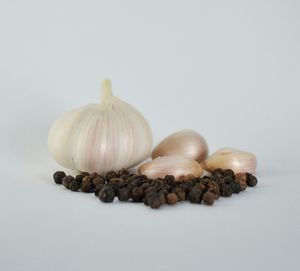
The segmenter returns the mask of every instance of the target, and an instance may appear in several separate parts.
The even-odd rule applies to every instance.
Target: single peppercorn
[[[213,205],[215,199],[215,195],[209,191],[208,191],[204,193],[202,199],[203,203],[206,205]]]
[[[142,202],[143,198],[145,194],[143,189],[140,187],[134,187],[131,192],[131,197],[134,203],[135,202]]]
[[[62,182],[63,186],[67,188],[68,190],[69,188],[69,186],[71,182],[75,180],[74,177],[73,177],[70,175],[66,176],[62,179]]]
[[[241,192],[242,191],[246,190],[247,186],[247,177],[246,173],[239,173],[235,175],[235,181],[239,183],[241,188]]]
[[[249,173],[246,173],[247,177],[247,185],[251,187],[252,187],[256,186],[258,182],[256,177]]]
[[[95,186],[94,190],[96,190],[94,192],[95,196],[98,196],[100,191],[105,185],[106,184],[99,183]]]
[[[95,178],[91,178],[93,179],[91,180],[93,185],[96,186],[99,184],[105,184],[105,178],[102,176],[96,176]]]
[[[122,169],[117,172],[118,177],[128,177],[130,173],[129,171],[125,169]]]
[[[229,176],[233,178],[234,178],[235,174],[234,174],[233,170],[229,169],[225,169],[227,170],[223,171],[223,175],[225,176]]]
[[[57,171],[53,174],[53,178],[56,184],[62,184],[62,179],[66,176],[65,172],[61,171]]]
[[[90,193],[94,192],[94,185],[93,185],[91,177],[88,175],[89,176],[85,176],[82,180],[81,187],[81,191],[86,193]]]
[[[119,177],[118,176],[117,172],[113,171],[109,171],[108,173],[107,171],[106,178],[109,182],[111,180],[109,179],[115,178]]]
[[[79,190],[81,186],[81,182],[78,180],[74,179],[74,180],[70,182],[69,187],[70,190],[76,192],[74,191],[78,191]]]
[[[222,178],[223,176],[223,170],[219,168],[217,169],[216,169],[212,172],[212,176],[214,176],[218,178]]]
[[[175,193],[169,193],[168,195],[167,193],[166,200],[167,204],[172,205],[176,204],[178,201],[179,200],[177,194]]]
[[[223,183],[222,185],[221,183],[220,189],[220,193],[222,197],[228,197],[232,196],[233,192],[233,191],[230,184]]]
[[[231,187],[233,191],[233,193],[237,193],[241,192],[241,187],[239,183],[240,182],[234,181],[231,182]]]
[[[85,176],[89,176],[89,173],[85,172],[82,172],[76,176],[76,180],[82,181],[82,180]]]
[[[99,195],[99,199],[103,202],[108,203],[113,202],[115,196],[115,192],[113,188],[111,186],[107,185],[106,185],[100,190]]]
[[[188,195],[189,201],[192,203],[201,203],[202,199],[202,191],[200,189],[194,188],[193,188]]]
[[[129,201],[129,200],[131,197],[131,191],[127,188],[122,188],[119,192],[118,197],[119,201]]]
[[[159,209],[157,208],[161,207],[162,203],[161,201],[161,197],[160,193],[153,193],[149,195],[148,196],[147,202],[149,206],[153,209]]]

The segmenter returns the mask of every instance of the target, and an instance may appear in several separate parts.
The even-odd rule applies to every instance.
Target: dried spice
[[[70,175],[66,176],[62,179],[62,185],[68,189],[69,189],[69,186],[71,182],[75,180],[75,178]]]
[[[74,179],[74,180],[70,182],[69,187],[70,190],[76,192],[74,191],[78,191],[81,187],[81,181]]]
[[[169,205],[173,205],[177,203],[179,199],[178,198],[177,194],[175,193],[169,193],[168,195],[167,193],[166,200]]]
[[[92,182],[92,177],[91,179],[90,175],[85,176],[82,180],[81,187],[82,188],[80,188],[82,192],[89,193],[95,192],[94,191],[94,186]]]
[[[101,201],[106,203],[113,202],[115,196],[115,192],[113,188],[111,186],[107,185],[105,186],[100,190],[99,194],[99,198]]]
[[[247,177],[246,173],[239,173],[235,175],[235,181],[239,183],[241,188],[241,192],[242,191],[246,190],[247,186]]]
[[[257,182],[257,178],[251,174],[250,173],[246,173],[247,177],[247,185],[251,187],[252,187],[256,186]]]
[[[176,181],[174,176],[170,175],[165,176],[164,179],[159,178],[155,179],[148,179],[145,175],[131,174],[127,170],[123,169],[118,171],[111,171],[104,175],[100,175],[96,173],[89,174],[85,172],[80,173],[75,178],[70,175],[66,176],[65,172],[59,171],[55,172],[53,176],[55,183],[63,185],[72,191],[80,191],[88,193],[94,192],[103,202],[113,202],[114,198],[118,197],[119,201],[126,202],[130,201],[135,202],[144,202],[144,204],[154,209],[160,208],[164,204],[174,205],[179,202],[187,200],[193,203],[208,205],[213,205],[215,200],[217,200],[220,196],[225,197],[229,197],[234,193],[239,193],[247,188],[247,186],[254,187],[257,183],[257,178],[249,173],[240,173],[236,174],[231,170],[226,170],[218,169],[214,170],[210,176],[205,176],[201,178],[190,175],[183,177],[181,181]]]
[[[62,171],[58,171],[53,174],[53,178],[56,184],[62,184],[62,179],[66,176],[65,172]]]
[[[206,205],[213,205],[215,199],[215,195],[209,191],[208,191],[204,193],[202,199],[203,203]]]
[[[188,193],[188,197],[191,203],[201,203],[202,199],[202,190],[201,190],[197,188],[193,188],[189,194]]]
[[[122,188],[119,192],[118,197],[118,199],[121,201],[129,201],[129,200],[131,197],[131,193],[130,189],[126,188]]]

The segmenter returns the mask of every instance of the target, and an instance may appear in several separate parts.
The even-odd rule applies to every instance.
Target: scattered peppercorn
[[[202,199],[202,191],[200,189],[194,188],[193,188],[189,194],[188,197],[191,203],[201,203]]]
[[[168,193],[166,199],[168,204],[173,205],[177,203],[178,201],[178,197],[176,193]]]
[[[256,186],[257,182],[257,178],[251,174],[250,173],[246,173],[247,177],[247,185],[251,187],[252,187]]]
[[[113,171],[110,171],[106,174],[106,178],[108,181],[113,178],[117,178],[118,176],[117,172]]]
[[[207,205],[213,205],[215,199],[215,195],[209,191],[208,191],[204,193],[202,199],[204,204]]]
[[[115,196],[115,192],[113,188],[111,186],[107,185],[105,186],[101,189],[99,193],[99,197],[101,201],[106,203],[113,202]]]
[[[119,201],[129,201],[129,200],[131,197],[131,193],[129,189],[127,188],[122,188],[119,192],[118,197]]]
[[[94,191],[94,186],[92,182],[92,180],[89,174],[88,176],[86,176],[82,179],[81,188],[80,188],[82,192],[89,193],[95,192]]]
[[[211,175],[200,178],[192,175],[182,176],[181,180],[175,180],[174,176],[170,175],[165,176],[165,178],[149,179],[144,175],[130,173],[125,168],[118,171],[108,171],[105,175],[101,175],[95,172],[90,174],[86,172],[79,173],[75,178],[70,175],[67,176],[63,171],[58,171],[53,174],[54,181],[58,184],[62,184],[68,189],[75,191],[81,190],[83,192],[89,193],[94,192],[102,202],[112,202],[117,195],[119,201],[145,202],[144,204],[154,209],[158,208],[165,204],[173,205],[181,201],[187,200],[193,203],[202,203],[206,205],[213,205],[214,201],[220,197],[229,197],[234,193],[238,193],[245,190],[247,186],[254,187],[257,183],[257,178],[249,173],[240,173],[236,174],[230,169],[225,170],[219,169],[214,170]]]
[[[236,181],[240,184],[241,190],[242,191],[246,190],[247,186],[247,177],[246,173],[239,173],[235,175],[235,181]]]
[[[56,184],[62,184],[62,179],[66,176],[65,172],[61,171],[58,171],[54,173],[53,176],[54,180]]]
[[[63,186],[67,188],[68,190],[69,188],[69,186],[71,182],[75,180],[75,178],[70,175],[66,176],[62,179],[62,182]]]
[[[81,182],[78,180],[74,179],[74,180],[70,182],[69,187],[70,190],[76,192],[74,191],[78,191],[79,190],[81,186]]]

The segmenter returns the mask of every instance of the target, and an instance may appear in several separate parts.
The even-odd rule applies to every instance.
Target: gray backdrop
[[[300,225],[299,220],[299,144],[300,38],[300,1],[209,1],[183,0],[72,1],[62,0],[42,1],[0,0],[0,95],[1,107],[0,160],[1,164],[0,213],[0,271],[31,270],[168,270],[299,270]],[[70,192],[53,184],[51,176],[54,171],[61,168],[49,157],[46,142],[48,132],[53,121],[63,113],[75,107],[100,100],[100,82],[105,77],[111,78],[115,94],[140,110],[150,122],[156,143],[170,133],[185,128],[193,128],[205,136],[212,152],[221,147],[230,146],[254,152],[258,158],[259,186],[229,199],[220,199],[212,208],[187,203],[154,211],[139,204],[104,204],[92,195]]]

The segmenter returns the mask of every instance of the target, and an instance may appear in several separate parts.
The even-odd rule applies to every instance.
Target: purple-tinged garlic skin
[[[149,179],[163,178],[167,175],[173,175],[177,181],[183,176],[186,176],[190,174],[194,175],[195,177],[199,177],[203,175],[204,171],[198,162],[178,155],[174,155],[172,156],[165,156],[156,158],[153,160],[144,164],[139,167],[139,173],[146,175]]]
[[[222,148],[207,158],[201,165],[206,171],[211,172],[218,168],[223,170],[230,169],[237,173],[243,173],[247,172],[252,174],[255,173],[257,166],[257,160],[255,155],[251,153],[231,148]]]
[[[198,162],[203,162],[207,158],[208,152],[208,148],[207,144],[205,140],[201,135],[194,131],[189,129],[185,129],[172,134],[167,137],[156,146],[152,153],[152,159],[163,156],[178,155],[194,160]]]

